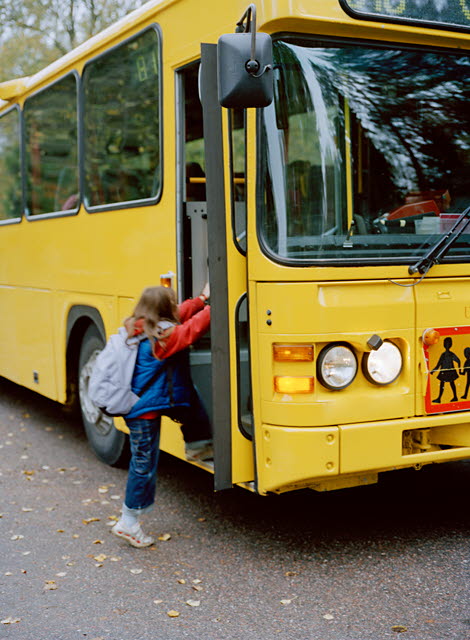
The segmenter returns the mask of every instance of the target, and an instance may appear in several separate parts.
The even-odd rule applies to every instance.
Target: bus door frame
[[[206,176],[206,188],[210,285],[211,289],[211,343],[212,365],[212,421],[214,441],[214,487],[216,491],[232,487],[231,381],[229,320],[227,238],[225,201],[222,111],[218,98],[217,77],[217,45],[201,43],[200,94],[203,111],[203,118]]]

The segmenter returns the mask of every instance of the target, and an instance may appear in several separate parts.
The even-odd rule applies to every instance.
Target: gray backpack
[[[117,334],[112,335],[104,348],[97,356],[89,382],[89,396],[92,401],[101,411],[111,416],[122,416],[128,414],[135,403],[139,400],[139,396],[132,392],[131,385],[140,340],[146,339],[146,335],[129,338],[125,327],[120,327]],[[146,387],[153,381],[152,379]]]

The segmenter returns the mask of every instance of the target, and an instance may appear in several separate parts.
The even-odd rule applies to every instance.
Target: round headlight
[[[317,375],[321,383],[330,390],[339,390],[343,389],[352,383],[356,375],[358,366],[356,357],[353,351],[347,346],[339,344],[334,344],[324,348],[319,355],[317,363]]]
[[[365,354],[362,363],[363,371],[368,380],[378,385],[385,385],[390,384],[396,380],[401,372],[403,363],[403,359],[399,348],[391,342],[385,341],[378,350]]]

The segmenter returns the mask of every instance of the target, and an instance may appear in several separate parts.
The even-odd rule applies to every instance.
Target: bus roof
[[[135,22],[139,22],[145,18],[147,14],[151,12],[157,7],[162,7],[172,4],[178,0],[149,0],[145,4],[126,15],[111,25],[85,41],[66,54],[62,56],[35,74],[21,78],[15,79],[0,83],[0,108],[6,105],[8,101],[19,97],[26,92],[30,88],[58,72],[65,67],[74,62],[86,53],[103,45]]]

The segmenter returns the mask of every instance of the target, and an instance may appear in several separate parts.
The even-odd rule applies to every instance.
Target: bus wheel
[[[113,418],[102,413],[91,401],[88,391],[89,381],[92,369],[97,356],[104,346],[104,342],[95,325],[90,325],[84,334],[80,351],[78,375],[80,405],[82,420],[90,446],[98,458],[109,465],[120,466],[126,463],[129,457],[127,435],[115,428]]]

